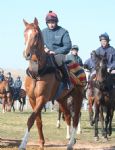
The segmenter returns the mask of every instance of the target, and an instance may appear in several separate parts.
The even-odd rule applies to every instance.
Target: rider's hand
[[[50,50],[46,47],[44,49],[46,53],[49,53]]]
[[[47,53],[51,54],[55,54],[55,52],[54,51],[50,51]]]
[[[111,72],[111,68],[107,68],[107,72]]]

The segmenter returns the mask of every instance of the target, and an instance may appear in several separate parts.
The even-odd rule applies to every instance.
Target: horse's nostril
[[[27,57],[30,57],[30,53],[29,54],[28,52]]]

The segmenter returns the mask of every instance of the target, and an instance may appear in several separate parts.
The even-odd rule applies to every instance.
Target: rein
[[[27,68],[26,72],[28,76],[36,80],[40,80],[40,78],[46,74],[56,73],[57,71],[57,69],[55,65],[53,64],[52,59],[50,56],[46,55],[46,59],[45,64],[41,69],[38,69],[37,74],[32,71],[28,68]]]

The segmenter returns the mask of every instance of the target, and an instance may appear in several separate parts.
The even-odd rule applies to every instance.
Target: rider
[[[57,15],[53,11],[49,11],[49,12],[46,16],[46,20],[47,28],[43,29],[42,34],[43,34],[44,44],[44,48],[45,52],[49,54],[54,56],[56,62],[63,75],[65,83],[67,83],[68,87],[68,90],[71,86],[71,83],[69,77],[67,68],[65,62],[64,64],[65,60],[65,55],[70,52],[71,46],[71,42],[70,37],[68,31],[63,28],[60,26],[58,26],[58,20],[59,22]]]
[[[66,55],[66,60],[68,61],[72,61],[76,62],[81,66],[83,66],[82,60],[78,55],[79,47],[77,45],[73,45],[71,50],[70,50],[69,54]]]
[[[95,58],[96,52],[94,49],[90,54],[90,58],[87,59],[84,63],[84,69],[88,69],[90,72],[89,76],[88,77],[88,88],[90,89],[90,93],[92,96],[93,92],[93,88],[92,81],[95,77],[96,73],[95,69],[96,65],[96,59]]]
[[[19,97],[20,90],[22,85],[22,82],[20,76],[17,76],[17,78],[14,83],[14,95],[16,95],[16,97]]]
[[[12,88],[14,86],[14,82],[13,78],[11,74],[11,72],[8,72],[6,77],[7,77],[9,84],[10,87]]]
[[[110,40],[109,36],[106,32],[102,34],[99,36],[99,39],[101,43],[101,47],[100,47],[96,50],[96,54],[99,55],[105,56],[104,55],[106,54],[108,65],[107,64],[108,70],[108,71],[112,69],[115,69],[115,48],[111,47],[113,46],[110,46],[109,42]]]
[[[94,49],[90,54],[90,58],[87,59],[84,63],[84,68],[88,69],[90,72],[90,76],[91,76],[96,73],[95,70],[95,64],[96,66],[95,62],[96,64],[95,56],[93,56],[97,53],[96,52]]]
[[[11,72],[8,72],[6,75],[6,77],[8,81],[10,90],[12,95],[13,95],[13,89],[14,91],[13,85],[14,87],[14,82],[13,78],[11,74]]]
[[[4,79],[4,71],[2,70],[0,70],[0,81],[1,83]]]

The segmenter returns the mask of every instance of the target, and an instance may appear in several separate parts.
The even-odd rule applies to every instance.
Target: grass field
[[[24,134],[26,127],[26,123],[29,116],[31,112],[31,110],[27,110],[29,111],[25,111],[22,113],[18,112],[18,111],[14,113],[12,112],[8,112],[4,114],[0,112],[0,138],[10,139],[21,140]],[[54,141],[54,143],[58,141],[58,142],[60,141],[64,143],[67,143],[67,141],[65,137],[66,135],[66,126],[65,122],[61,121],[61,128],[59,129],[56,128],[57,114],[57,112],[50,112],[48,109],[48,111],[44,113],[44,112],[42,113],[43,121],[43,128],[46,141]],[[96,143],[95,143],[93,138],[94,132],[93,127],[90,127],[89,123],[88,112],[86,111],[82,111],[81,123],[82,129],[82,134],[78,135],[77,137],[78,143],[86,143],[103,144],[102,140],[100,140]],[[115,147],[115,117],[114,115],[113,124],[113,133],[111,137],[109,137],[109,139],[107,143],[103,143],[105,144],[109,144],[113,146],[114,145]],[[35,124],[31,130],[29,141],[37,141],[38,137],[36,125],[35,127]],[[100,131],[100,137],[101,135],[101,128]],[[1,147],[0,149],[1,150]]]

